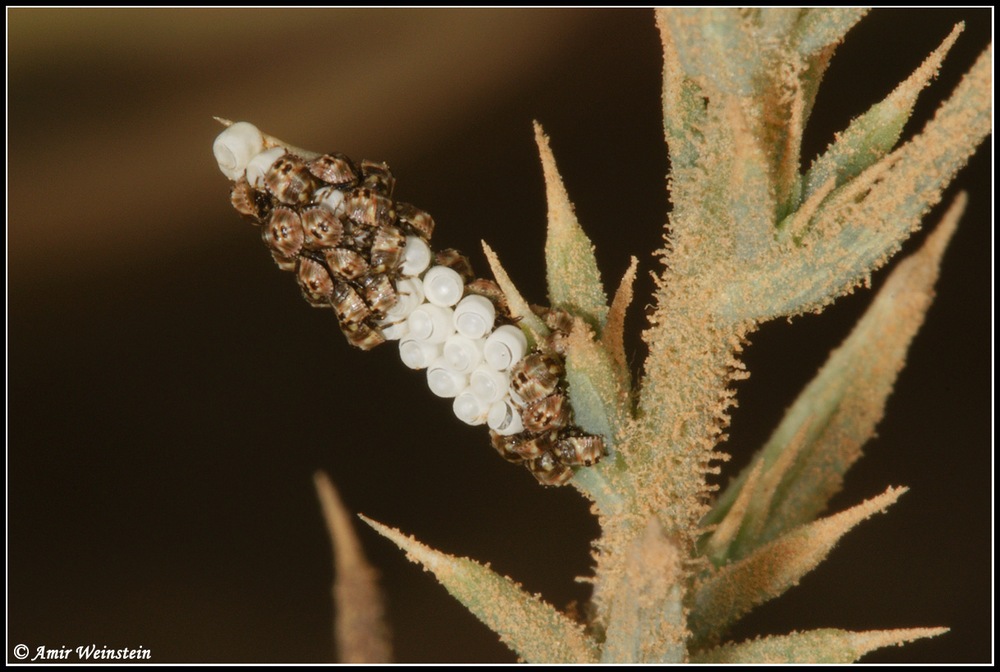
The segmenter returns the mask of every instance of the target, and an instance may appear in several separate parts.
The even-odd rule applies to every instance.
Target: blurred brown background
[[[365,354],[347,347],[331,313],[308,308],[290,275],[278,273],[254,230],[228,206],[228,185],[210,155],[216,115],[247,120],[296,145],[390,162],[398,178],[397,195],[435,215],[437,245],[459,247],[486,273],[478,241],[489,240],[529,299],[545,301],[542,261],[545,202],[530,120],[544,124],[584,228],[593,234],[607,284],[613,288],[634,253],[644,272],[629,333],[637,367],[641,361],[639,330],[667,205],[659,96],[659,42],[650,11],[40,10],[8,9],[8,644],[150,648],[155,662],[331,661],[330,552],[310,481],[314,469],[328,470],[348,506],[448,551],[487,561],[560,607],[585,598],[590,541],[597,533],[584,501],[570,488],[545,490],[491,452],[484,430],[462,426],[388,346]],[[953,630],[941,638],[871,655],[869,661],[988,661],[991,655],[990,148],[983,146],[956,183],[971,193],[970,208],[944,261],[938,296],[888,408],[888,417],[833,506],[840,510],[895,483],[913,487],[895,508],[852,533],[817,572],[739,625],[734,638],[827,626],[854,629],[947,625]],[[913,70],[960,19],[968,26],[908,130],[918,130],[991,37],[989,10],[878,11],[851,32],[825,79],[806,141],[807,157]],[[753,377],[740,385],[725,475],[741,467],[871,299],[863,289],[819,315],[763,326],[744,356]],[[372,562],[382,571],[399,661],[512,661],[514,656],[428,577],[367,528],[359,533]]]

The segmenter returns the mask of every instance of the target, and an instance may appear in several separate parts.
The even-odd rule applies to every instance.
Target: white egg
[[[213,145],[214,154],[220,169],[230,180],[238,180],[244,173],[250,160],[263,151],[264,140],[260,131],[253,125],[247,122],[237,122],[228,127],[218,135]]]
[[[425,296],[427,301],[433,304],[444,307],[451,307],[458,303],[464,293],[464,282],[458,272],[446,266],[434,266],[427,271],[423,278]]]
[[[427,243],[419,237],[415,236],[406,236],[401,273],[405,276],[417,276],[424,272],[430,265],[433,255]]]
[[[425,302],[412,311],[407,318],[410,335],[414,338],[441,344],[454,333],[452,311],[447,308]]]
[[[464,391],[455,397],[453,404],[453,410],[456,416],[465,423],[471,425],[480,425],[486,422],[489,410],[489,405],[485,403],[475,395],[468,391]]]
[[[400,357],[404,364],[411,369],[418,370],[427,368],[436,360],[441,356],[441,345],[421,340],[410,338],[405,338],[400,341],[399,345]]]
[[[453,370],[463,373],[470,373],[481,363],[483,356],[483,342],[480,338],[473,340],[457,334],[453,334],[444,342],[443,351],[443,356]]]
[[[484,296],[476,295],[465,296],[456,306],[454,319],[456,330],[465,337],[477,339],[485,337],[492,330],[496,313],[495,307],[491,301]]]
[[[520,329],[511,325],[504,325],[497,328],[486,340],[484,347],[484,359],[492,368],[502,371],[508,369],[525,355],[527,344],[526,338]]]
[[[443,357],[439,357],[427,368],[427,376],[428,386],[435,395],[447,398],[456,397],[468,387],[468,375],[451,370],[448,366]]]

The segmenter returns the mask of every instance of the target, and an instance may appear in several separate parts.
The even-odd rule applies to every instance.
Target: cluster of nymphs
[[[450,248],[433,254],[429,244],[435,223],[429,214],[392,198],[395,179],[386,164],[367,161],[357,163],[338,153],[318,155],[278,145],[248,122],[231,124],[215,141],[214,150],[222,172],[234,182],[230,199],[236,210],[262,228],[262,238],[280,269],[295,273],[304,298],[315,307],[332,308],[349,343],[366,351],[389,340],[398,341],[401,360],[411,369],[426,370],[428,386],[435,395],[452,399],[455,416],[471,425],[488,424],[493,447],[508,461],[524,464],[542,484],[563,485],[573,476],[572,468],[596,463],[604,453],[603,439],[573,426],[558,342],[566,330],[567,314],[553,310],[545,314],[554,336],[528,353],[526,338],[509,311],[505,297],[495,281],[475,278],[468,259]]]

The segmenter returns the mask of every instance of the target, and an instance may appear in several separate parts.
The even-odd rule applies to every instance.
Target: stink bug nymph
[[[280,206],[273,209],[268,225],[264,227],[262,234],[265,243],[272,251],[281,256],[287,258],[296,256],[301,249],[304,241],[304,234],[301,219],[298,213],[288,207]]]
[[[315,181],[302,159],[292,154],[285,154],[270,167],[264,177],[265,184],[269,192],[274,195],[277,200],[288,205],[303,205],[309,202],[315,187]]]
[[[590,435],[575,435],[563,438],[557,442],[553,451],[562,463],[571,466],[591,466],[599,461],[604,453],[604,443],[602,437]]]
[[[542,353],[537,352],[523,358],[512,367],[511,374],[511,383],[513,391],[528,404],[541,399],[555,392],[559,384],[563,369],[557,360],[550,356]]]

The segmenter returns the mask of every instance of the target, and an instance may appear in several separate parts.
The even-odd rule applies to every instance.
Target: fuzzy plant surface
[[[483,248],[511,320],[523,331],[525,344],[557,357],[575,432],[601,439],[604,454],[587,466],[563,459],[567,482],[589,500],[601,531],[593,550],[592,599],[580,616],[563,613],[481,562],[434,549],[383,523],[361,518],[420,564],[524,661],[552,663],[713,663],[854,662],[874,649],[943,634],[943,627],[856,631],[828,628],[730,642],[727,631],[752,609],[785,593],[821,562],[848,531],[891,506],[907,489],[898,486],[840,512],[825,511],[884,414],[885,404],[933,296],[940,260],[966,203],[959,194],[921,248],[895,268],[853,331],[801,393],[747,467],[719,493],[709,482],[727,456],[721,450],[735,397],[734,382],[748,376],[739,356],[749,337],[763,322],[818,311],[862,284],[901,247],[991,129],[992,47],[987,48],[920,133],[901,143],[901,134],[920,92],[932,79],[963,28],[959,24],[909,77],[853,121],[816,157],[801,157],[801,141],[824,73],[840,42],[866,11],[857,9],[719,9],[663,9],[655,15],[663,46],[663,117],[670,167],[667,183],[671,202],[644,341],[649,349],[639,379],[632,381],[622,333],[638,267],[636,258],[611,294],[602,278],[591,243],[577,219],[542,128],[535,125],[548,198],[547,270],[550,308],[530,306],[487,243]],[[390,659],[378,589],[336,492],[323,475],[316,480],[336,551],[337,640],[345,662],[378,662]],[[240,180],[247,161],[216,153],[231,179]],[[308,158],[318,156],[263,135],[263,147],[280,147]],[[309,275],[312,263],[276,255],[279,261]],[[347,330],[351,342],[374,346],[376,337]]]

